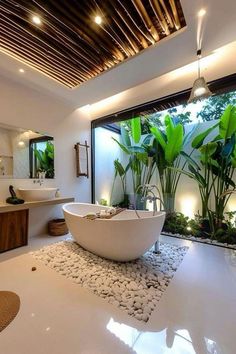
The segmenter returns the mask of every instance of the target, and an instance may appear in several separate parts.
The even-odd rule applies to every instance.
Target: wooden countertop
[[[74,198],[72,197],[58,197],[60,198],[56,198],[48,200],[38,201],[26,202],[23,204],[13,205],[5,203],[1,203],[0,201],[0,213],[15,211],[20,210],[24,210],[33,208],[38,207],[50,205],[63,204],[74,201]]]

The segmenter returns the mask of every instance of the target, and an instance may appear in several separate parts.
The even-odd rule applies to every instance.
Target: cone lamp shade
[[[198,78],[194,81],[190,96],[188,102],[189,103],[193,103],[199,100],[201,100],[209,97],[212,96],[212,93],[209,88],[206,82],[204,77],[201,76],[200,71],[200,66],[201,50],[198,50],[197,54],[198,56]]]

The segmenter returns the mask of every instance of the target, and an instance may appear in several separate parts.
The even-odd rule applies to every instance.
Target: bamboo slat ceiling
[[[128,58],[133,56],[185,26],[185,21],[179,0],[30,0],[0,0],[0,51],[5,53],[38,70],[53,79],[71,88],[75,87],[109,69]],[[35,15],[40,17],[41,21],[40,25],[33,23],[32,19]],[[94,20],[95,16],[99,16],[103,19],[100,25],[96,24]]]

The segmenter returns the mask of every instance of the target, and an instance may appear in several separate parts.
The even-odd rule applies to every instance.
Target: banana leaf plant
[[[202,217],[209,219],[212,234],[221,226],[224,218],[224,212],[230,194],[224,192],[231,188],[235,188],[233,177],[236,166],[236,107],[229,105],[226,109],[218,122],[204,132],[201,133],[194,138],[192,142],[192,148],[198,150],[199,154],[199,159],[200,165],[189,156],[185,156],[188,166],[189,171],[181,170],[180,172],[195,180],[198,184],[200,194],[202,203]],[[209,138],[209,134],[218,129],[216,136],[210,141],[205,144],[205,139]],[[209,203],[211,195],[213,196],[214,204],[214,210],[210,209]]]
[[[40,149],[34,149],[34,154],[36,158],[37,164],[37,171],[42,172],[46,172],[45,178],[54,178],[54,146],[51,142],[47,141],[46,146],[44,151]]]
[[[137,193],[140,185],[143,185],[149,183],[153,174],[154,170],[154,163],[152,162],[152,158],[149,154],[149,150],[147,142],[147,139],[142,142],[141,139],[141,121],[140,117],[136,117],[129,121],[130,130],[126,130],[127,123],[126,126],[121,124],[121,142],[114,138],[112,138],[119,146],[128,158],[128,163],[127,165],[128,169],[126,172],[130,171],[131,173],[133,190],[133,194]]]
[[[203,145],[205,138],[197,146],[200,153],[200,161],[209,176],[210,176],[211,190],[214,200],[214,210],[208,210],[209,217],[213,232],[220,227],[224,218],[224,212],[229,197],[223,193],[231,188],[235,188],[235,182],[233,181],[233,177],[236,166],[236,107],[229,105],[223,113],[217,126],[218,131],[216,137],[209,142]],[[206,137],[210,134],[208,133]],[[195,146],[193,142],[193,147]]]
[[[116,159],[115,158],[114,163],[115,172],[112,187],[110,201],[111,201],[111,205],[115,204],[113,202],[113,196],[114,192],[115,182],[118,176],[120,178],[122,189],[123,197],[123,201],[119,204],[122,205],[124,207],[128,207],[128,200],[126,188],[126,175],[130,167],[128,163],[125,167],[124,167],[120,161],[118,160],[120,159]]]
[[[184,145],[188,143],[191,133],[184,135],[184,129],[181,123],[176,124],[174,120],[168,115],[164,118],[164,130],[161,129],[155,126],[150,127],[150,131],[154,137],[153,145],[153,149],[155,152],[155,162],[159,175],[164,206],[167,213],[171,213],[174,212],[175,202],[175,196],[181,173],[179,169],[181,170],[182,166],[181,153]]]

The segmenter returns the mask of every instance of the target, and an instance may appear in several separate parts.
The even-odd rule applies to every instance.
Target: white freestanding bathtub
[[[145,211],[138,211],[141,218],[138,218],[134,210],[126,210],[110,219],[100,219],[90,220],[82,217],[91,212],[95,213],[107,208],[99,205],[78,203],[67,203],[63,207],[66,223],[75,241],[85,249],[99,256],[116,261],[130,261],[139,257],[149,250],[159,238],[165,219],[165,212],[159,212],[153,217],[153,212]]]

